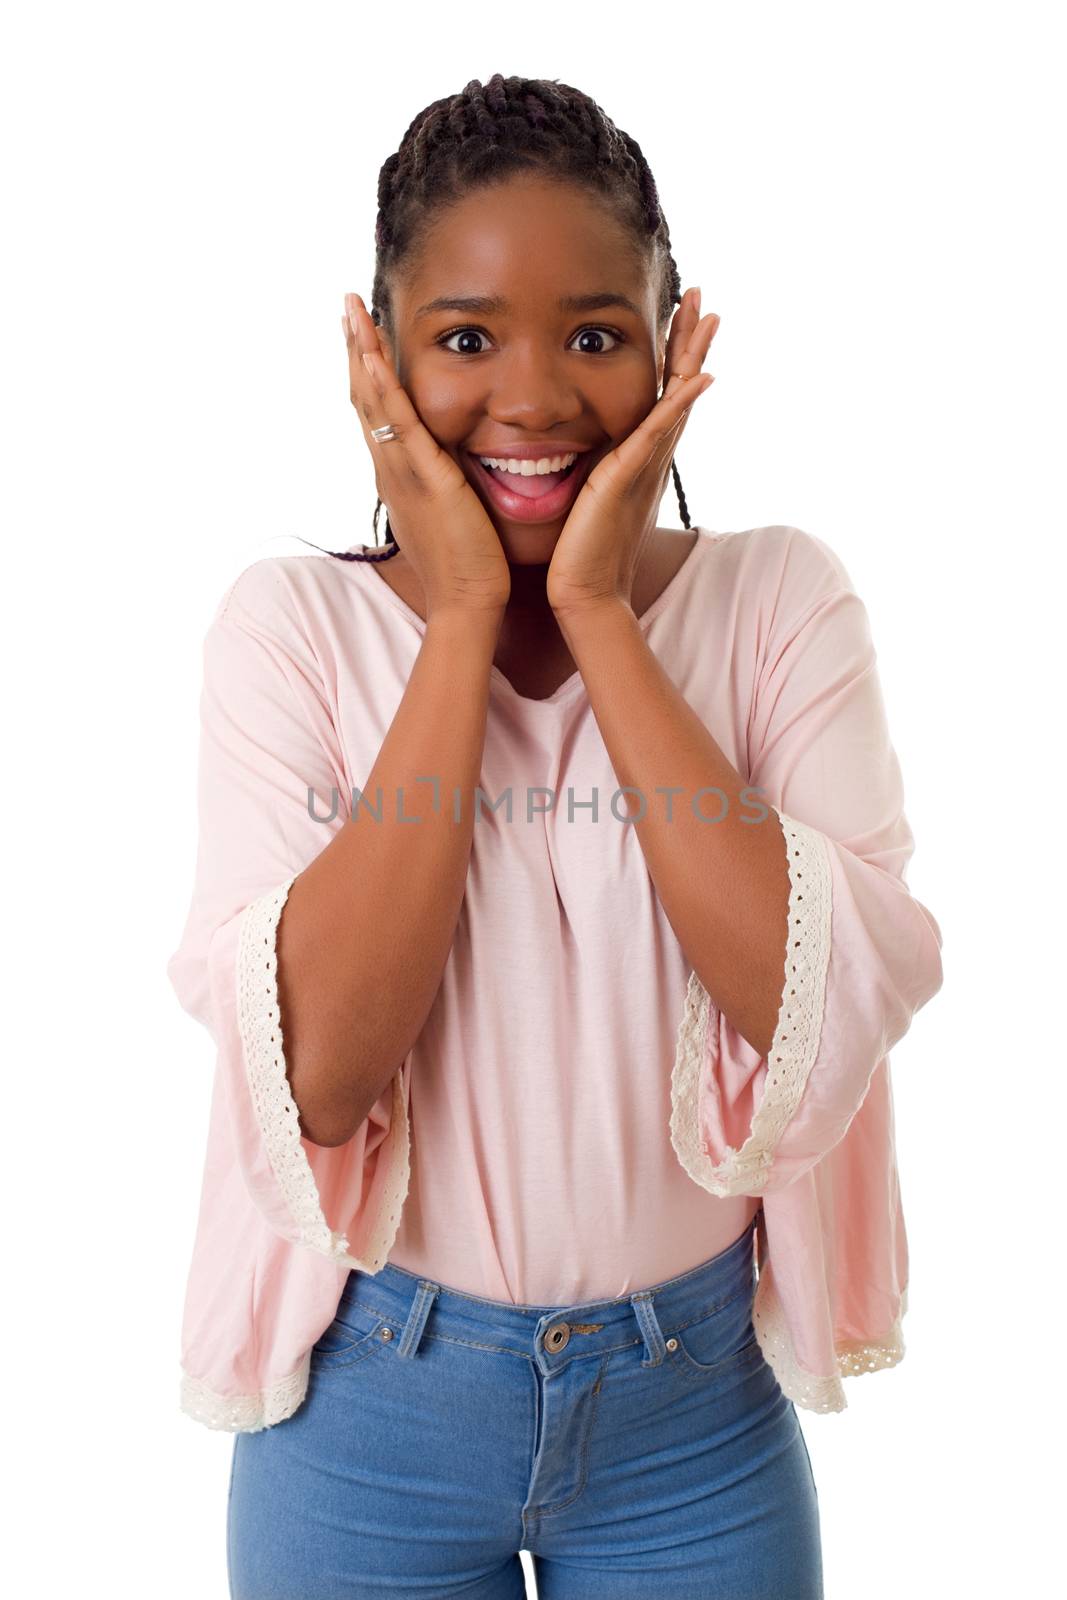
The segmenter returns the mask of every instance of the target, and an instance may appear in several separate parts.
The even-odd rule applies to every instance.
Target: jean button
[[[547,1350],[557,1352],[566,1347],[570,1337],[570,1328],[568,1323],[562,1321],[548,1329],[544,1337],[544,1345]]]

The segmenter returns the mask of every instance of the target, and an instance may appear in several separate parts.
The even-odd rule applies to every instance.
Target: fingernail
[[[374,372],[371,357],[369,353],[364,352],[362,355],[362,361],[369,375],[373,378]]]

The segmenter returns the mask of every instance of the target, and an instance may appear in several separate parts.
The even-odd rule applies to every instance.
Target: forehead
[[[557,308],[561,297],[613,292],[625,294],[645,315],[650,313],[655,295],[647,263],[606,199],[577,185],[520,177],[472,192],[434,216],[411,260],[401,293],[405,318],[435,297],[496,296],[515,308]]]

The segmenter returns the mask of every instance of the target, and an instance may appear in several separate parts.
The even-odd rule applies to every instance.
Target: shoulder
[[[837,590],[853,590],[852,580],[840,556],[826,541],[796,526],[775,524],[719,535],[720,559],[729,562],[752,589],[775,595],[782,599],[807,592],[824,594]]]
[[[341,564],[327,556],[286,555],[259,558],[245,566],[228,584],[216,606],[214,619],[261,626],[270,629],[287,629],[318,613],[332,591],[343,589],[347,576]]]
[[[765,640],[796,624],[821,605],[845,595],[856,596],[851,577],[842,559],[827,541],[793,525],[774,524],[728,533],[717,540],[713,563],[717,587],[725,587],[735,610],[756,618],[758,636]]]
[[[710,536],[704,575],[708,605],[735,641],[735,650],[751,659],[754,683],[769,663],[777,662],[788,651],[795,653],[798,638],[808,649],[816,637],[831,656],[853,648],[868,649],[869,625],[866,609],[840,556],[827,541],[793,525],[773,524]]]
[[[321,555],[279,555],[256,559],[237,572],[216,604],[210,632],[252,635],[265,644],[282,650],[314,676],[335,677],[339,662],[359,658],[374,648],[374,629],[366,627],[365,587],[356,574],[357,564]]]
[[[327,703],[340,672],[339,664],[353,649],[353,635],[363,636],[352,603],[353,581],[346,564],[324,556],[283,555],[259,558],[246,565],[230,580],[217,603],[203,639],[204,672],[214,679],[235,682],[243,675],[251,681],[275,680],[279,673],[300,689]]]

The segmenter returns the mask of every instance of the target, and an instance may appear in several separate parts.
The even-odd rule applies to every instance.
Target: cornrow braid
[[[388,157],[379,171],[375,233],[376,261],[370,317],[393,336],[390,283],[412,254],[432,213],[474,189],[519,171],[534,171],[589,186],[612,201],[621,221],[660,267],[659,326],[664,326],[681,298],[680,279],[654,178],[637,141],[618,128],[594,99],[561,81],[494,74],[486,84],[474,78],[458,93],[433,101],[410,122],[397,151]],[[400,552],[386,513],[385,544],[325,553],[344,560],[386,561]],[[690,516],[676,463],[670,464],[684,528],[691,529]],[[372,520],[376,542],[381,499],[377,500]]]

